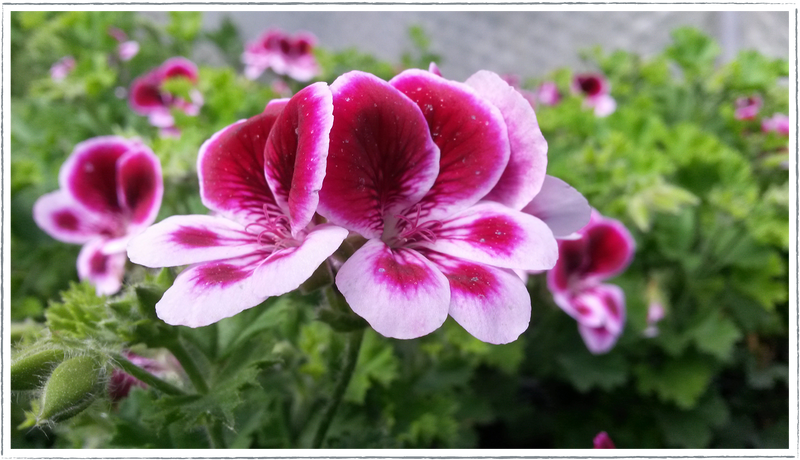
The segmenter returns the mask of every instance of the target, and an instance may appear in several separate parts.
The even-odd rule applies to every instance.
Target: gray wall
[[[322,46],[337,50],[354,46],[392,62],[398,62],[403,51],[411,47],[406,33],[410,25],[421,25],[432,39],[432,50],[445,57],[440,66],[445,76],[462,80],[478,69],[489,69],[501,73],[515,73],[524,76],[538,76],[560,66],[580,66],[578,51],[598,44],[608,51],[620,48],[647,55],[659,52],[669,41],[670,31],[677,27],[687,25],[700,28],[715,37],[723,47],[723,57],[728,59],[741,49],[756,49],[769,55],[789,59],[789,12],[543,12],[316,12],[312,11],[282,12],[261,11],[257,12],[206,12],[203,27],[210,30],[217,28],[225,15],[229,15],[239,27],[245,40],[251,40],[268,27],[279,27],[289,32],[304,30],[314,32]],[[213,61],[210,49],[200,53]]]

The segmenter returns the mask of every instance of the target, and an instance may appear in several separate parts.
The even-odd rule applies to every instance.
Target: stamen
[[[392,239],[393,245],[407,245],[418,241],[423,240],[429,243],[435,243],[437,237],[436,232],[442,225],[441,221],[435,220],[428,221],[420,224],[421,212],[421,204],[416,204],[416,212],[413,221],[406,216],[400,215],[395,216],[398,220],[397,228],[401,229],[398,235]]]

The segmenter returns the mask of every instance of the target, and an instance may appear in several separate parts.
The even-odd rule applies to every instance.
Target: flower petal
[[[581,271],[584,265],[587,240],[582,237],[578,239],[562,240],[558,241],[558,260],[554,267],[547,273],[547,281],[549,290],[554,293],[570,290],[570,285],[579,280],[582,273]]]
[[[606,353],[612,349],[618,340],[619,336],[612,333],[604,326],[596,327],[587,326],[579,323],[578,328],[580,334],[583,339],[585,344],[590,352],[594,354],[602,354]]]
[[[531,299],[526,287],[520,278],[511,271],[461,260],[437,254],[425,254],[429,259],[435,262],[440,271],[447,277],[450,287],[450,303],[449,314],[465,329],[476,338],[487,343],[502,344],[514,341],[527,329],[531,315]]]
[[[61,190],[42,195],[33,206],[33,218],[37,225],[50,236],[57,240],[68,243],[81,244],[85,243],[99,235],[102,227],[97,224],[102,222],[102,217],[88,211],[81,206],[67,193]]]
[[[333,222],[359,233],[366,238],[374,238],[382,235],[384,216],[393,216],[419,201],[432,186],[439,171],[439,150],[433,142],[421,111],[413,102],[389,84],[370,74],[354,71],[341,76],[331,85],[334,107],[334,121],[330,136],[330,145],[325,182],[320,193],[319,213]]]
[[[635,242],[632,236],[625,226],[618,220],[602,218],[596,223],[592,223],[584,232],[584,237],[587,241],[586,246],[586,260],[583,271],[585,277],[592,279],[603,279],[615,276],[625,270],[632,260],[635,249]]]
[[[191,266],[181,273],[156,306],[157,316],[169,324],[196,327],[208,325],[257,305],[269,297],[283,294],[295,289],[312,275],[319,265],[336,250],[347,235],[347,230],[333,225],[322,225],[314,228],[298,246],[281,250],[269,256],[269,252],[255,253],[243,257],[203,263]]]
[[[591,353],[599,354],[607,352],[612,348],[623,331],[625,320],[625,300],[624,291],[616,285],[601,284],[580,293],[572,300],[579,305],[590,305],[605,317],[600,324],[589,323],[577,318],[579,322],[579,331]]]
[[[365,318],[375,330],[384,336],[401,339],[416,338],[431,333],[442,325],[447,317],[450,301],[450,290],[447,278],[428,260],[416,251],[408,249],[392,249],[380,240],[372,239],[360,248],[341,267],[336,277],[336,284],[355,313]]]
[[[148,148],[142,145],[138,150],[132,150],[122,156],[117,163],[117,192],[121,205],[130,212],[130,223],[136,226],[146,226],[155,221],[161,204],[163,193],[163,182],[160,162],[154,153]]]
[[[198,74],[197,66],[191,61],[183,57],[174,57],[166,60],[158,69],[158,74],[161,79],[166,79],[180,77],[186,78],[195,83],[197,82]]]
[[[458,212],[474,204],[495,187],[508,163],[510,153],[508,135],[502,116],[498,109],[479,96],[473,89],[464,84],[445,79],[430,72],[417,69],[409,69],[394,77],[389,83],[413,100],[420,108],[426,119],[434,141],[440,150],[439,175],[430,190],[420,202],[422,206],[422,216],[428,219],[440,219]]]
[[[130,241],[127,248],[128,256],[132,262],[149,267],[164,267],[185,265],[209,261],[240,257],[263,250],[264,246],[258,243],[257,235],[247,232],[243,226],[231,220],[221,217],[201,215],[189,215],[187,216],[172,216],[148,228]]]
[[[156,110],[166,107],[166,105],[160,89],[160,81],[154,73],[150,73],[134,79],[130,89],[129,104],[132,110],[141,115],[147,115]]]
[[[266,179],[277,203],[289,217],[293,235],[303,229],[311,222],[319,201],[319,191],[322,186],[326,171],[330,131],[333,123],[333,106],[331,91],[324,82],[319,82],[305,88],[291,98],[277,119],[270,133],[266,146],[266,160],[265,169]]]
[[[556,238],[566,237],[584,227],[589,221],[591,213],[591,208],[586,199],[575,189],[562,180],[549,175],[545,178],[539,193],[521,211],[538,217],[548,225]]]
[[[79,254],[77,260],[77,269],[80,280],[87,280],[95,286],[98,295],[110,295],[119,291],[122,285],[122,281],[126,260],[125,253],[105,254],[103,248],[106,242],[103,238],[98,238],[84,245]]]
[[[501,178],[484,199],[500,202],[514,209],[519,210],[533,199],[541,187],[544,180],[547,163],[547,143],[542,134],[534,111],[531,105],[520,92],[507,83],[498,75],[489,71],[481,70],[466,80],[466,84],[475,89],[477,93],[499,109],[507,128],[510,145],[510,158]]]
[[[549,228],[538,218],[513,210],[494,202],[483,202],[473,206],[442,223],[442,227],[436,231],[436,242],[417,242],[416,245],[456,257],[503,268],[530,270],[544,270],[552,268],[558,257],[558,246]]]
[[[72,153],[62,166],[59,175],[59,181],[62,190],[66,190],[80,203],[89,210],[97,213],[120,214],[121,210],[119,199],[117,193],[117,161],[126,153],[133,148],[139,150],[144,147],[139,144],[117,136],[102,136],[87,140],[76,145]]]
[[[275,201],[267,183],[264,173],[264,163],[265,147],[269,133],[279,113],[285,105],[286,101],[272,101],[263,113],[246,120],[242,120],[231,125],[216,133],[201,146],[197,164],[202,203],[208,208],[245,225],[264,216],[263,205],[276,206]]]

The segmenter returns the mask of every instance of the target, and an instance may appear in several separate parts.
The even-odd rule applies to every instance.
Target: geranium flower
[[[537,101],[545,105],[550,106],[556,105],[561,99],[561,95],[556,84],[553,82],[543,82],[537,89],[535,95]]]
[[[614,444],[609,435],[605,432],[601,432],[593,439],[593,444],[595,449],[614,449],[616,448]]]
[[[34,220],[41,229],[59,241],[84,245],[77,259],[78,277],[95,285],[98,294],[113,294],[120,289],[126,260],[124,250],[128,239],[152,223],[159,210],[163,193],[162,175],[159,160],[151,150],[141,143],[115,136],[106,136],[91,139],[78,144],[60,170],[59,178],[60,190],[44,195],[37,200],[33,209]]]
[[[790,131],[790,121],[788,116],[780,113],[775,113],[772,117],[763,119],[762,122],[762,131],[766,133],[773,132],[777,133],[781,135],[788,136]]]
[[[168,324],[196,327],[208,325],[257,305],[269,297],[283,294],[297,288],[337,249],[349,232],[332,224],[314,225],[313,220],[325,171],[333,109],[330,89],[322,82],[306,87],[290,99],[271,101],[262,114],[230,125],[214,135],[201,146],[197,163],[202,203],[217,215],[172,216],[151,227],[130,242],[127,253],[133,262],[150,267],[189,265],[178,277],[156,306],[157,315]]]
[[[55,81],[60,81],[64,79],[75,67],[76,63],[75,59],[71,56],[65,56],[55,63],[51,67],[50,71],[51,79]]]
[[[616,101],[610,94],[610,85],[607,79],[603,75],[590,73],[591,74],[579,74],[574,77],[572,87],[574,92],[584,95],[586,106],[593,108],[594,112],[597,117],[605,117],[616,111]]]
[[[320,196],[319,214],[361,235],[368,240],[341,266],[335,282],[354,311],[367,320],[376,331],[388,337],[407,339],[423,336],[440,327],[449,314],[476,338],[493,344],[514,341],[527,327],[530,317],[530,299],[527,289],[511,269],[547,269],[555,263],[557,248],[551,230],[537,218],[517,211],[531,200],[543,183],[546,164],[546,146],[531,107],[520,94],[491,72],[479,72],[464,83],[452,82],[425,70],[406,70],[388,83],[372,75],[355,71],[342,75],[332,84],[334,116],[326,178]]]
[[[132,84],[129,96],[129,103],[132,109],[138,114],[148,116],[151,125],[164,129],[174,128],[174,119],[170,112],[172,108],[176,108],[191,116],[196,116],[203,104],[202,95],[195,89],[190,90],[190,101],[185,100],[170,93],[164,89],[164,84],[168,81],[175,78],[184,78],[196,84],[198,76],[198,71],[196,65],[184,57],[174,57],[167,60],[160,66],[146,74],[135,79]]]
[[[580,334],[591,353],[605,353],[611,349],[622,332],[625,320],[625,302],[624,293],[619,287],[601,282],[622,272],[629,264],[632,259],[636,244],[629,232],[619,221],[602,217],[599,213],[593,211],[589,224],[579,231],[580,239],[559,240],[559,258],[554,268],[548,272],[547,281],[555,302],[563,310],[578,321]]]
[[[242,56],[242,61],[245,65],[245,76],[250,79],[257,79],[266,69],[271,68],[277,75],[285,75],[297,81],[308,81],[319,73],[320,69],[313,54],[313,49],[316,39],[311,33],[301,32],[292,37],[277,28],[265,32],[255,40],[248,43]]]
[[[127,34],[119,28],[110,27],[108,33],[118,41],[117,53],[121,61],[129,61],[138,54],[140,47],[138,42],[133,40],[127,40]]]
[[[750,120],[755,118],[764,102],[761,97],[757,95],[753,95],[748,97],[741,97],[736,99],[734,117],[739,120]]]

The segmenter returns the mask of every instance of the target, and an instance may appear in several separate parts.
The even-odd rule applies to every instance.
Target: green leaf
[[[613,352],[602,355],[593,355],[585,350],[569,354],[561,354],[557,359],[566,376],[579,391],[584,393],[595,387],[608,391],[620,386],[626,382],[628,377],[628,364],[622,354]]]
[[[687,332],[693,339],[698,350],[708,353],[716,357],[722,361],[727,361],[731,358],[731,354],[736,343],[742,336],[741,332],[732,320],[719,314],[711,314],[693,327]]]
[[[644,394],[655,393],[664,402],[671,402],[683,409],[690,409],[696,405],[698,400],[706,389],[714,372],[712,366],[705,360],[697,356],[685,355],[678,359],[671,359],[658,367],[642,364],[637,365],[634,369],[637,379],[636,383],[639,392]]]
[[[368,328],[365,333],[355,370],[345,394],[345,399],[356,404],[363,404],[367,392],[374,382],[386,387],[398,378],[399,362],[389,341],[379,336],[372,329]]]

